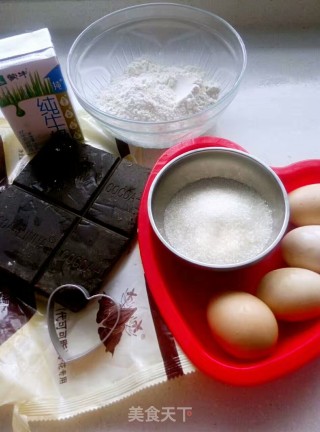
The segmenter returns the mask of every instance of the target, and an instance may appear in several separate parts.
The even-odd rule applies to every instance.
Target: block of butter
[[[27,154],[32,155],[38,151],[54,132],[66,133],[78,141],[83,141],[83,136],[73,107],[67,89],[49,32],[47,27],[39,30],[10,37],[0,40],[0,107],[4,115]]]

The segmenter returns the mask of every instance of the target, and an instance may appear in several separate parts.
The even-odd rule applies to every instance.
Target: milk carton
[[[30,33],[21,34],[0,40],[0,107],[4,115],[28,155],[36,153],[54,132],[66,133],[80,142],[84,139],[62,75],[61,68],[54,49],[48,29],[44,28]]]

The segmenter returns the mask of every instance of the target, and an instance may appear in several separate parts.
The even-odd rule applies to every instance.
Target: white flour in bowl
[[[196,114],[217,101],[220,91],[219,87],[205,80],[205,72],[201,69],[190,66],[183,67],[165,66],[157,64],[145,59],[140,59],[128,65],[122,76],[112,81],[109,87],[102,90],[98,96],[97,102],[100,109],[114,116],[130,120],[151,122],[170,121]]]

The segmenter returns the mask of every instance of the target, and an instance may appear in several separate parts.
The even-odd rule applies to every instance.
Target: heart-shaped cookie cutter
[[[72,284],[65,284],[56,288],[50,295],[47,306],[47,326],[51,341],[57,353],[65,363],[73,361],[87,355],[96,349],[109,338],[115,329],[120,319],[121,307],[112,297],[104,293],[95,294],[90,296],[89,292],[85,288],[80,285]],[[104,298],[110,300],[116,308],[116,316],[114,324],[110,330],[99,342],[88,349],[74,355],[70,354],[61,344],[56,331],[55,320],[55,311],[54,307],[55,303],[55,298],[60,291],[70,289],[79,290],[83,295],[87,303],[96,299],[102,299]],[[108,317],[99,324],[102,325],[108,318]]]

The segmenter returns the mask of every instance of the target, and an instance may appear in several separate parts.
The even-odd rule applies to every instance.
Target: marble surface
[[[216,129],[209,132],[236,142],[272,166],[286,165],[299,160],[320,157],[320,130],[319,111],[320,89],[320,6],[318,1],[292,2],[294,8],[290,12],[293,25],[289,25],[283,4],[288,6],[289,2],[262,1],[264,5],[258,14],[257,5],[246,14],[236,1],[217,1],[218,12],[233,21],[244,40],[248,54],[248,65],[243,83],[235,100],[222,116]],[[79,432],[124,431],[203,431],[236,432],[302,431],[315,432],[319,430],[320,418],[319,408],[320,386],[320,359],[316,359],[296,372],[270,383],[255,387],[245,388],[234,387],[212,380],[198,372],[143,391],[112,406],[62,422],[32,423],[31,430],[37,432],[75,431]],[[74,38],[92,20],[105,9],[123,7],[131,1],[90,2],[79,0],[72,2],[18,2],[0,2],[0,36],[10,32],[9,23],[10,19],[15,30],[14,14],[22,13],[23,31],[27,31],[37,25],[48,25],[52,34],[57,53],[64,67],[67,53]],[[168,420],[163,422],[129,421],[131,407],[139,407],[146,411],[151,405],[162,411],[166,407],[173,407],[176,413],[176,421]],[[82,9],[75,17],[83,17],[76,22],[72,21],[72,28],[62,30],[46,17],[53,7],[66,8],[62,3],[77,3]],[[0,407],[0,429],[4,432],[11,431],[12,407]],[[207,8],[214,2],[188,1],[192,5]],[[189,407],[192,414],[183,421],[181,414],[182,407]],[[31,7],[39,7],[34,22],[30,21]],[[269,7],[279,12],[272,23]],[[249,11],[249,2],[245,0],[244,5]],[[300,5],[300,22],[298,11]]]

